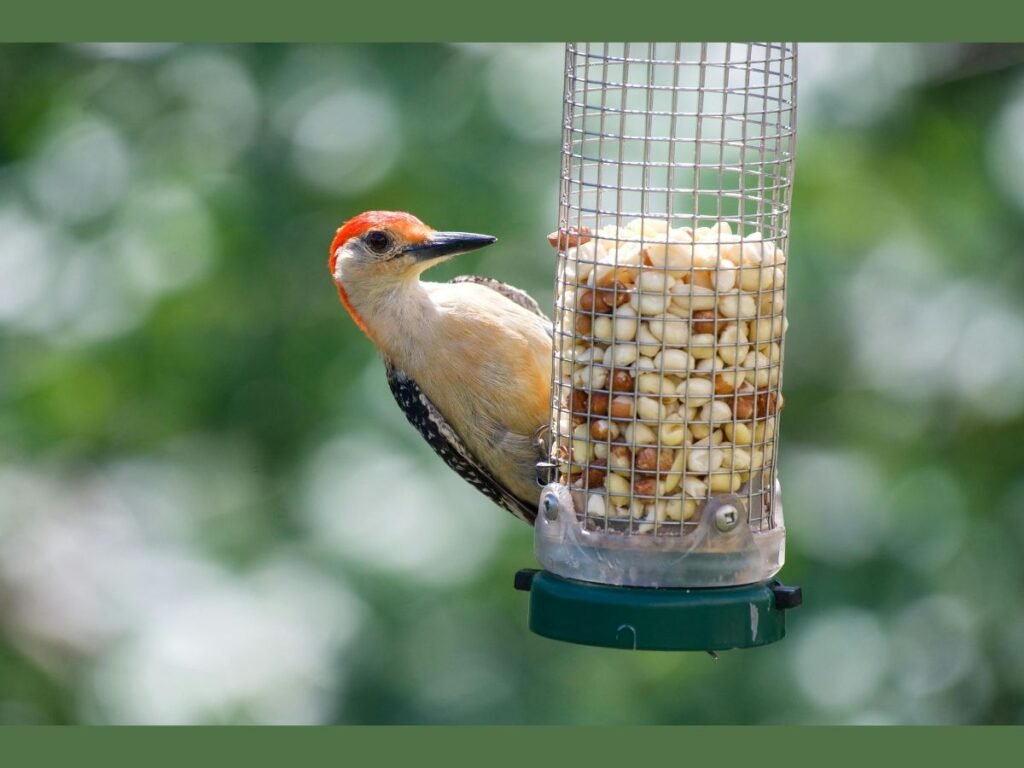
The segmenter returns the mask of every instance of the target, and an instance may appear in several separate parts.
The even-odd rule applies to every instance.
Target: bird
[[[479,490],[520,519],[532,525],[536,517],[541,485],[538,464],[543,460],[542,435],[548,424],[551,404],[552,324],[534,299],[521,290],[491,278],[468,275],[443,283],[420,280],[425,271],[458,255],[492,245],[496,237],[465,232],[436,231],[411,214],[399,211],[367,211],[345,221],[337,230],[331,245],[328,265],[343,307],[381,354],[392,395],[414,427],[446,464]]]

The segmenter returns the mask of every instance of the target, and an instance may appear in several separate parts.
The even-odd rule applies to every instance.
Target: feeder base
[[[785,610],[801,603],[800,587],[786,587],[777,580],[735,587],[690,589],[661,589],[612,586],[566,579],[545,571],[523,570],[516,574],[516,588],[530,593],[529,626],[534,633],[549,638],[578,644],[622,649],[712,651],[760,646],[782,639],[785,634]]]

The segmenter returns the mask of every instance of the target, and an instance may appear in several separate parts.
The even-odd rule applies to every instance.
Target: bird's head
[[[437,232],[415,217],[405,212],[369,211],[350,219],[339,228],[331,246],[329,266],[335,281],[339,285],[357,282],[385,283],[397,283],[419,275],[426,269],[447,260],[456,255],[481,248],[496,241],[492,236],[460,232]]]
[[[386,211],[367,211],[346,221],[337,231],[330,249],[329,267],[343,303],[359,327],[372,337],[362,314],[373,312],[375,302],[388,300],[393,290],[413,281],[426,269],[462,253],[478,249],[496,241],[493,236],[459,232],[437,232],[409,213]]]

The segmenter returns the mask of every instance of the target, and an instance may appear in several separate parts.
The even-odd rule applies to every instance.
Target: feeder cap
[[[544,637],[579,644],[623,649],[713,651],[760,646],[780,640],[785,634],[785,611],[801,603],[801,588],[787,586],[775,579],[745,586],[693,589],[662,589],[612,586],[566,579],[545,571],[525,569],[516,573],[515,588],[530,593],[529,624],[531,630]]]

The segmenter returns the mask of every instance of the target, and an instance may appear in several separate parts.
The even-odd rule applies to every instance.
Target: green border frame
[[[220,0],[178,0],[173,3],[145,3],[138,0],[5,0],[0,18],[0,41],[138,40],[241,41],[327,41],[400,42],[469,40],[478,41],[558,41],[566,39],[670,39],[675,38],[733,40],[772,38],[830,41],[922,41],[1011,42],[1024,40],[1024,4],[1003,0],[977,0],[941,9],[931,4],[868,0],[832,3],[806,0],[667,3],[663,0],[632,0],[627,4],[597,0],[569,5],[530,0],[483,3],[466,0],[389,0],[386,11],[377,3],[294,0],[278,4]]]
[[[524,767],[557,763],[571,766],[689,764],[721,768],[749,760],[759,766],[812,764],[816,766],[863,766],[865,757],[876,753],[892,765],[1016,765],[1024,742],[1024,727],[922,728],[904,727],[853,728],[835,727],[599,727],[361,727],[307,728],[0,728],[0,746],[5,764],[14,767],[44,765],[122,765],[181,768],[183,759],[208,764],[259,766],[303,765],[372,766],[471,765],[475,768]]]

